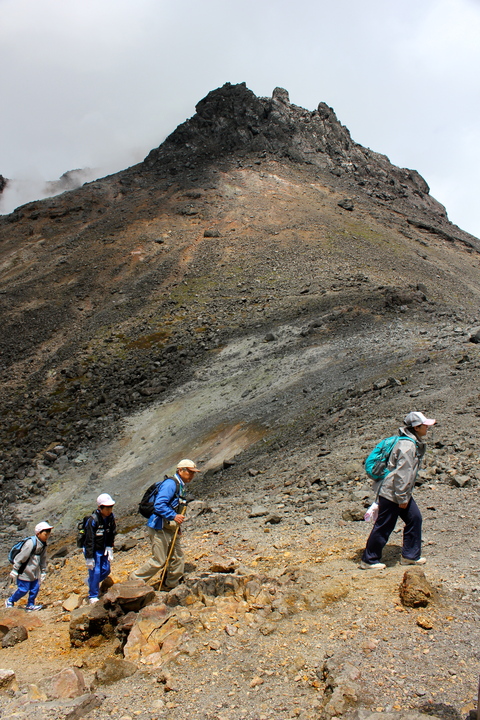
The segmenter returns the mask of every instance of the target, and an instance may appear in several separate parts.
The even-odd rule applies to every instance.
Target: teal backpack
[[[380,441],[371,452],[366,459],[364,465],[367,475],[376,482],[383,481],[389,472],[388,467],[389,458],[397,442],[401,439],[406,439],[415,442],[414,440],[406,436],[394,435]]]

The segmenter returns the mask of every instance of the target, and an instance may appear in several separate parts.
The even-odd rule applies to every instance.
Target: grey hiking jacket
[[[399,505],[408,502],[412,495],[417,474],[420,468],[421,462],[426,450],[426,444],[416,438],[415,434],[405,427],[400,427],[398,434],[407,437],[397,442],[390,456],[387,467],[390,471],[380,487],[379,495]]]
[[[46,572],[47,562],[46,555],[47,545],[41,541],[37,536],[35,540],[36,547],[32,555],[33,546],[33,542],[31,538],[26,541],[20,551],[16,556],[14,561],[13,568],[18,571],[24,562],[28,560],[27,564],[23,571],[18,576],[20,580],[29,581],[33,581],[39,579],[42,572]]]

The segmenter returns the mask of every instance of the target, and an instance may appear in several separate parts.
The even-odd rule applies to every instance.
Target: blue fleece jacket
[[[163,520],[173,521],[177,513],[176,509],[178,505],[179,498],[184,498],[185,486],[178,474],[174,475],[180,485],[179,493],[177,493],[177,486],[174,479],[168,478],[162,483],[157,493],[154,504],[154,512],[147,522],[147,526],[160,531],[163,527]]]

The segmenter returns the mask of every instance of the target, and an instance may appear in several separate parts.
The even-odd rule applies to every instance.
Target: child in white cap
[[[35,528],[35,535],[26,540],[15,557],[13,567],[10,576],[17,584],[17,590],[5,601],[6,608],[13,607],[15,603],[28,593],[28,600],[25,610],[30,611],[38,611],[44,606],[34,604],[41,585],[46,576],[47,566],[46,552],[47,548],[47,541],[53,527],[47,522],[39,522]]]
[[[113,510],[115,502],[109,494],[103,493],[97,497],[97,509],[86,522],[85,529],[84,553],[89,574],[88,580],[89,590],[89,602],[94,605],[98,600],[100,583],[110,574],[116,526]]]

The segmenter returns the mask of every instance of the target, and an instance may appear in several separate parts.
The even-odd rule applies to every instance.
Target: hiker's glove
[[[86,561],[86,566],[88,570],[93,570],[95,566],[95,562],[94,558],[87,558]]]
[[[47,574],[46,572],[42,572],[40,576],[40,582],[42,582],[43,583],[46,578]]]
[[[113,548],[111,547],[106,547],[105,552],[104,554],[106,555],[109,562],[112,562],[113,560]]]
[[[9,575],[13,580],[16,580],[18,577],[18,571],[17,571],[14,569],[12,569]]]

